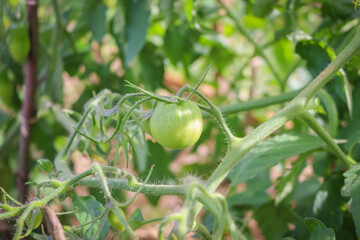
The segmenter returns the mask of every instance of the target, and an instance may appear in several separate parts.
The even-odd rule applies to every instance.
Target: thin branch
[[[45,213],[44,215],[45,219],[46,231],[47,229],[48,234],[50,234],[54,240],[66,240],[66,239],[61,222],[60,223],[59,219],[54,211],[48,206],[44,206],[43,209]]]
[[[317,121],[307,110],[304,110],[299,113],[299,116],[303,119],[306,124],[312,128],[315,133],[327,143],[331,150],[342,162],[347,168],[350,168],[353,164],[357,163],[352,159],[348,158],[325,130]]]
[[[38,4],[38,0],[26,0],[29,26],[30,44],[31,42],[30,52],[25,67],[25,97],[23,102],[21,119],[19,151],[18,166],[19,167],[16,178],[17,180],[17,187],[19,194],[19,199],[22,203],[25,199],[27,189],[25,184],[28,180],[29,163],[30,153],[31,129],[31,124],[34,117],[34,106],[37,81],[37,72],[38,50],[38,19],[37,14]]]

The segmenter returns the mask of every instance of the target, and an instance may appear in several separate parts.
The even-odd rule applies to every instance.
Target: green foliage
[[[283,134],[285,135],[280,135],[259,144],[250,151],[235,167],[228,176],[232,181],[234,185],[241,183],[250,179],[254,177],[265,169],[275,165],[280,161],[284,159],[316,149],[323,145],[322,141],[318,138],[314,136],[308,135],[293,135]]]
[[[329,228],[326,227],[324,223],[323,223],[319,220],[315,218],[306,218],[304,221],[305,225],[310,233],[310,239],[313,240],[318,239],[335,240],[335,233],[333,229]]]
[[[82,228],[82,238],[87,239],[94,239],[94,236],[99,236],[99,239],[104,239],[107,234],[108,234],[109,230],[109,223],[100,219],[96,220],[100,217],[104,210],[104,208],[93,196],[81,197],[76,194],[72,198],[74,205],[74,209],[76,210],[75,214],[77,218],[81,225],[85,225]]]
[[[209,0],[142,0],[38,1],[38,40],[36,76],[36,98],[29,111],[33,112],[29,150],[29,200],[25,203],[18,203],[15,177],[21,173],[17,160],[23,152],[19,147],[19,133],[24,131],[21,104],[27,102],[25,80],[32,65],[27,59],[34,38],[26,1],[0,1],[0,177],[1,202],[0,220],[6,219],[15,226],[14,240],[29,234],[33,239],[50,239],[48,228],[26,229],[26,221],[43,206],[49,205],[65,211],[59,218],[68,239],[132,239],[144,225],[158,230],[159,237],[182,238],[191,230],[198,239],[256,239],[256,232],[266,239],[358,239],[360,235],[360,138],[360,81],[359,33],[360,19],[359,1],[345,0],[300,1],[256,0],[237,1]],[[146,125],[159,101],[178,104],[188,100],[199,106],[205,123],[200,138],[193,146],[183,150],[173,150],[165,147],[172,137],[161,145]],[[106,216],[114,209],[124,229],[113,236]],[[175,220],[176,224],[170,236],[162,236],[167,225]],[[167,204],[181,194],[182,207]],[[170,127],[160,125],[158,130],[166,135]],[[147,197],[134,202],[140,192]],[[172,195],[171,200],[162,199],[162,195]],[[80,226],[64,227],[78,221]],[[201,208],[205,217],[197,216]],[[127,191],[136,192],[131,198]]]

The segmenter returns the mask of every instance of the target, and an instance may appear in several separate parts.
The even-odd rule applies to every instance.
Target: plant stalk
[[[332,138],[325,130],[317,121],[314,116],[313,116],[306,110],[304,110],[299,113],[299,115],[304,121],[307,125],[311,127],[316,134],[326,142],[331,149],[334,154],[338,157],[347,168],[350,168],[353,164],[357,163],[352,159],[348,158],[342,151],[339,147],[333,140]]]
[[[38,0],[26,0],[27,7],[27,11],[29,26],[30,50],[25,67],[25,96],[22,107],[19,148],[18,169],[16,176],[18,193],[19,193],[19,200],[24,203],[27,190],[27,188],[25,184],[28,180],[30,153],[31,131],[31,126],[34,116],[34,108],[37,80],[38,45],[38,18],[37,14],[38,4]]]

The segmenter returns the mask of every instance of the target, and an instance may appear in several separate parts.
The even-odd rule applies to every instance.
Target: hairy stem
[[[185,195],[187,190],[185,185],[161,185],[151,184],[135,183],[131,187],[128,180],[115,178],[107,178],[108,185],[110,189],[122,189],[128,191],[137,192],[143,185],[143,187],[140,193],[160,195]],[[81,186],[86,186],[99,188],[102,186],[99,178],[87,178],[79,181],[74,185]]]
[[[299,113],[299,116],[303,119],[305,123],[311,127],[316,134],[326,142],[333,152],[342,162],[347,168],[350,168],[353,164],[357,163],[355,161],[347,157],[333,140],[331,137],[325,130],[317,121],[314,116],[311,115],[308,111],[304,110]]]
[[[293,91],[285,93],[280,94],[280,95],[268,97],[256,100],[253,100],[245,102],[223,106],[219,108],[223,114],[227,115],[228,114],[232,114],[253,109],[261,108],[276,104],[284,103],[293,99],[302,91],[300,90],[295,90],[297,91]],[[207,114],[204,115],[207,116]]]
[[[360,25],[357,29],[356,33],[352,40],[340,53],[313,81],[301,92],[295,100],[297,100],[300,98],[305,98],[306,102],[310,101],[311,98],[315,96],[315,95],[327,82],[331,80],[340,69],[351,59],[359,52],[360,48]]]

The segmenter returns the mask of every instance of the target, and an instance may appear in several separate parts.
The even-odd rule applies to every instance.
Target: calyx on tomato
[[[194,102],[188,101],[180,104],[160,102],[155,108],[150,120],[150,127],[151,133],[155,140],[164,146],[173,149],[180,149],[188,147],[194,144],[199,139],[203,129],[203,119],[199,107]]]

